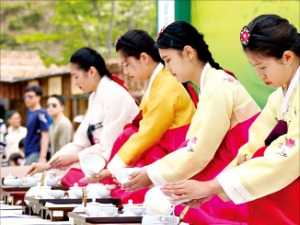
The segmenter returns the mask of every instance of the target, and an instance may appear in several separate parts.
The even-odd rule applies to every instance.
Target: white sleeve
[[[107,161],[109,159],[113,145],[115,141],[122,131],[125,125],[131,122],[135,117],[138,114],[139,110],[133,98],[129,95],[130,94],[119,88],[113,87],[114,93],[108,90],[103,92],[104,106],[104,115],[101,129],[99,138],[100,142],[97,144],[79,153],[79,157],[83,157],[85,154],[92,153],[96,153],[101,154],[103,158]]]

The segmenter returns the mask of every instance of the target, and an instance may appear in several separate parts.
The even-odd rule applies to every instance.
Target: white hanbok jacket
[[[79,154],[79,161],[88,154],[95,154],[102,157],[106,161],[109,159],[113,145],[116,139],[122,131],[124,126],[132,121],[138,113],[139,109],[135,102],[135,101],[128,91],[114,81],[104,76],[99,83],[96,91],[89,96],[88,107],[87,111],[82,122],[78,128],[74,136],[74,140],[70,143],[66,145],[53,156],[68,154]]]

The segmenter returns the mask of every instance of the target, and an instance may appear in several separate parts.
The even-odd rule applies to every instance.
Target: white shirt
[[[19,128],[15,129],[11,127],[8,128],[8,130],[6,138],[6,154],[8,158],[12,153],[20,152],[19,151],[18,145],[21,140],[25,137],[27,133],[27,129],[24,127],[20,126]]]

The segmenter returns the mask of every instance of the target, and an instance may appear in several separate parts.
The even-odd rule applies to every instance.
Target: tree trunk
[[[95,10],[97,18],[98,18],[99,22],[100,25],[101,23],[101,16],[98,4],[97,5],[97,0],[92,0],[92,5],[94,10]],[[99,28],[98,37],[96,41],[97,44],[100,49],[101,46],[101,35],[102,37],[100,30]]]
[[[106,45],[108,49],[108,57],[110,58],[112,54],[112,46],[113,48],[112,40],[113,36],[112,38],[112,33],[114,22],[115,6],[115,0],[111,0],[111,13],[109,25],[107,37],[107,40]]]

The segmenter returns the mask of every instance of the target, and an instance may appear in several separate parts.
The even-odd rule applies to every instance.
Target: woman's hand
[[[42,172],[51,168],[49,164],[50,163],[33,163],[30,167],[27,173],[27,175],[30,175],[31,176],[37,173]]]
[[[80,182],[85,183],[97,183],[106,178],[110,176],[111,176],[111,174],[109,170],[107,169],[103,169],[100,173],[93,175],[95,176],[89,177],[85,177],[80,180]]]
[[[220,186],[216,180],[214,180],[202,182],[195,180],[185,180],[187,181],[183,181],[165,185],[162,189],[162,191],[174,201],[181,201],[189,199],[190,200],[199,200],[208,198],[212,196],[221,192],[222,190],[221,186]]]
[[[140,171],[131,175],[130,174],[129,182],[125,183],[123,186],[123,188],[127,191],[134,191],[143,188],[148,187],[152,185],[152,182],[149,177],[145,168]]]
[[[78,161],[78,155],[76,154],[62,154],[64,155],[59,155],[54,157],[49,163],[50,163],[51,168],[57,168],[57,169],[69,166],[74,163]]]

